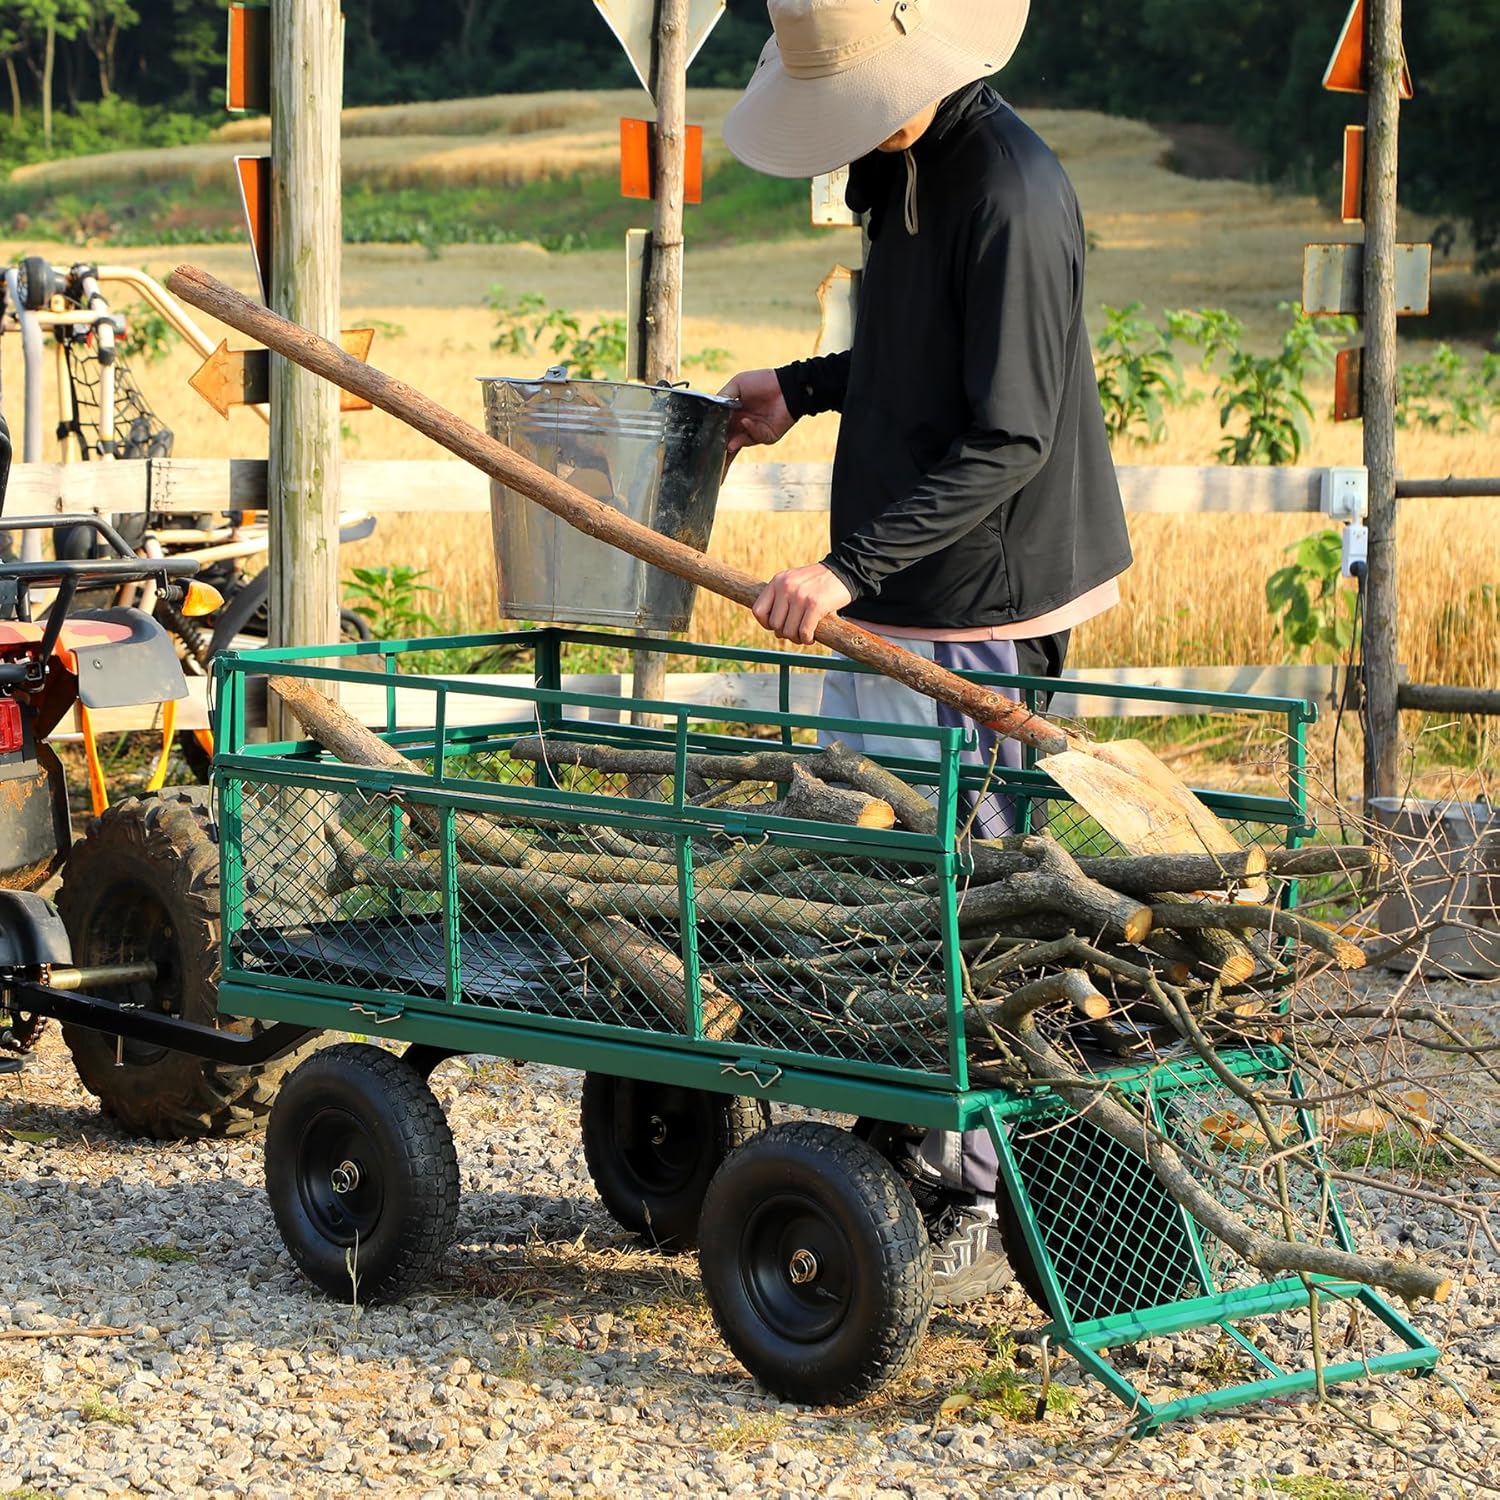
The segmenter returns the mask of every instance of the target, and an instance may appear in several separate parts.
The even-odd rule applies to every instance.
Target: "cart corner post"
[[[340,332],[342,21],[338,0],[270,0],[270,89],[273,167],[270,304],[274,311],[336,343]],[[338,519],[340,507],[340,426],[338,389],[311,372],[275,355],[271,356],[269,487],[272,644],[295,645],[338,640]],[[273,740],[292,733],[278,704],[271,703]]]

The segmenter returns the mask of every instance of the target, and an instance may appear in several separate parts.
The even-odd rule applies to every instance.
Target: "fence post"
[[[686,74],[688,62],[689,0],[658,0],[654,77],[655,121],[654,219],[645,305],[644,373],[648,383],[677,380],[680,352],[686,126]],[[634,651],[632,696],[658,700],[665,696],[665,658],[660,652]],[[660,715],[636,714],[635,722],[660,727]]]
[[[1397,579],[1395,409],[1397,366],[1394,256],[1396,239],[1397,153],[1401,59],[1401,0],[1366,0],[1367,104],[1365,202],[1363,409],[1364,460],[1368,471],[1368,562],[1364,590],[1363,660],[1366,707],[1363,781],[1366,809],[1372,797],[1396,795],[1401,747],[1398,706],[1398,594]]]
[[[340,333],[341,177],[342,22],[338,0],[272,0],[270,21],[271,53],[272,203],[270,304],[275,311],[337,343]],[[274,354],[270,356],[270,435],[268,487],[271,642],[280,646],[338,640],[338,519],[340,507],[340,395],[332,384]],[[273,704],[272,733],[279,736],[278,705]]]

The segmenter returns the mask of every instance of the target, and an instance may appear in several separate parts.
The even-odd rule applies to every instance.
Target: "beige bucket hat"
[[[1028,14],[1029,0],[768,0],[773,30],[745,92],[724,121],[724,136],[729,149],[747,165],[775,176],[809,177],[839,168],[866,154],[936,100],[1003,67],[1015,50]]]

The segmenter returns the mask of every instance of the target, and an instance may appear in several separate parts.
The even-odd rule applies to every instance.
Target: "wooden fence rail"
[[[141,512],[181,515],[266,508],[267,464],[259,459],[156,459],[138,462],[15,465],[12,471],[8,507],[14,513]],[[1320,509],[1323,469],[1314,467],[1123,466],[1117,469],[1126,510],[1134,513],[1187,514],[1317,513]],[[489,479],[468,465],[452,460],[350,460],[342,466],[342,503],[347,510],[377,513],[481,514],[489,510]],[[1128,687],[1144,686],[1292,697],[1330,705],[1341,690],[1342,673],[1326,666],[1125,668],[1068,672],[1069,679]],[[741,463],[728,474],[719,502],[721,511],[811,513],[828,510],[831,466],[825,463]],[[667,681],[667,699],[713,707],[775,708],[775,675],[764,673],[672,674]],[[1115,697],[1068,695],[1055,703],[1055,712],[1067,717],[1123,717],[1162,713],[1166,706]],[[100,730],[144,729],[156,722],[153,709],[119,709],[95,715]],[[811,672],[794,677],[794,710],[815,711],[821,677]],[[183,728],[205,726],[204,683],[190,682],[191,697],[179,710]],[[629,691],[619,676],[605,674],[568,681],[577,690],[615,695]]]
[[[258,459],[171,459],[136,462],[16,465],[12,471],[8,506],[15,514],[96,511],[108,513],[149,511],[173,515],[266,507],[266,462]],[[1117,469],[1126,509],[1135,513],[1307,513],[1319,511],[1323,469],[1311,467],[1125,466]],[[455,460],[349,460],[342,468],[342,506],[376,513],[409,512],[484,513],[489,509],[489,481],[479,470]],[[721,511],[818,512],[828,510],[831,466],[825,463],[741,463],[730,470],[721,495]]]

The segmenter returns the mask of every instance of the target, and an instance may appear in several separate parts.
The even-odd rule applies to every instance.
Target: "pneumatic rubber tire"
[[[300,1065],[283,1086],[272,1111],[264,1149],[267,1192],[281,1239],[300,1270],[327,1295],[349,1302],[390,1302],[428,1282],[455,1235],[460,1178],[452,1134],[441,1106],[417,1071],[395,1054],[365,1043],[342,1043],[319,1051]]]
[[[220,857],[206,809],[185,795],[163,795],[116,802],[94,821],[68,856],[57,901],[77,965],[97,965],[151,960],[158,968],[156,980],[98,987],[102,997],[136,1004],[207,1026],[239,1032],[258,1031],[260,1022],[221,1019],[216,1005],[220,965]],[[262,1127],[281,1079],[315,1043],[264,1065],[245,1066],[213,1062],[146,1043],[123,1041],[86,1027],[64,1026],[63,1033],[83,1085],[122,1127],[137,1135],[166,1140],[247,1134]]]
[[[589,1072],[583,1079],[580,1122],[586,1165],[603,1205],[618,1224],[658,1249],[679,1250],[696,1245],[704,1196],[716,1171],[729,1153],[770,1125],[770,1106],[763,1100]]]
[[[715,1175],[704,1204],[699,1254],[703,1285],[721,1335],[749,1372],[768,1389],[787,1400],[818,1406],[849,1404],[868,1396],[902,1371],[914,1357],[930,1319],[933,1290],[930,1243],[915,1202],[891,1166],[867,1143],[827,1123],[803,1120],[773,1126],[733,1153]]]

